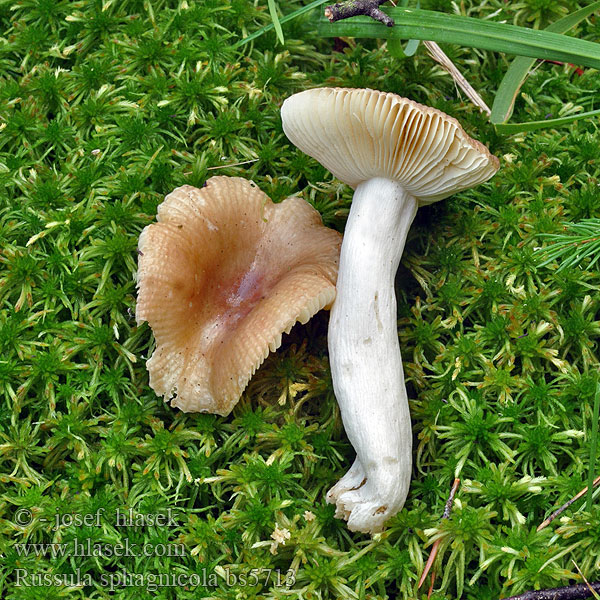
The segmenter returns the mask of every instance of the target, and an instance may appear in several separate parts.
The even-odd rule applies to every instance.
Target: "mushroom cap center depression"
[[[183,293],[188,304],[190,324],[188,341],[195,340],[197,351],[203,354],[214,342],[223,343],[235,330],[236,324],[250,313],[269,293],[277,279],[267,266],[260,264],[255,260],[242,271],[231,272],[226,265],[214,264],[203,272],[195,274],[193,280],[178,280],[175,285],[179,288],[178,293]]]

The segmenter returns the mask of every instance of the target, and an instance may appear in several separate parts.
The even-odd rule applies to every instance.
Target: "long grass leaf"
[[[497,131],[504,134],[509,134],[532,131],[540,129],[556,127],[582,119],[600,115],[600,109],[559,118],[539,121],[534,121],[522,123],[504,123],[496,124]]]
[[[535,63],[535,59],[523,56],[518,56],[511,63],[496,93],[492,107],[490,121],[495,124],[507,122],[512,113],[516,97],[531,68]],[[591,14],[600,9],[600,1],[593,3],[589,6],[581,9],[550,25],[545,31],[562,34],[569,30]]]
[[[338,37],[343,36],[358,37],[432,40],[441,43],[449,43],[488,50],[536,58],[569,62],[600,69],[600,44],[574,38],[555,33],[431,11],[394,7],[384,11],[396,21],[395,27],[387,27],[367,17],[356,17],[331,24],[324,17],[319,20],[317,27],[318,34],[327,37]]]
[[[277,8],[275,0],[268,0],[268,6],[273,25],[278,39],[283,46],[285,42],[282,29],[279,17],[277,13]]]
[[[401,59],[407,57],[407,56],[402,45],[402,41],[397,39],[389,39],[387,42],[387,49],[390,54],[395,58]]]
[[[313,2],[285,16],[277,19],[281,25],[311,11],[331,0],[314,0]],[[233,45],[233,49],[238,48],[256,39],[271,30],[275,27],[274,22],[272,22],[246,37],[240,40]]]

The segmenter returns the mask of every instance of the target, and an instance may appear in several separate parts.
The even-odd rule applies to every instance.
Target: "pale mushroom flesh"
[[[412,436],[409,409],[397,331],[397,315],[394,280],[408,231],[419,206],[437,201],[489,179],[498,169],[498,161],[483,145],[468,136],[457,121],[441,112],[389,93],[367,90],[321,88],[299,93],[287,99],[282,108],[283,128],[289,139],[302,150],[319,161],[337,177],[355,189],[342,247],[336,297],[331,313],[328,338],[333,384],[347,435],[356,452],[356,458],[348,473],[327,493],[327,501],[336,504],[336,516],[347,519],[349,529],[372,533],[381,531],[386,521],[403,507],[409,490],[412,459]]]

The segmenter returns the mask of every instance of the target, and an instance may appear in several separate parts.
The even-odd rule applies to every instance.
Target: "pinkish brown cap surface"
[[[276,205],[253,183],[242,178],[212,177],[202,189],[186,186],[174,190],[158,208],[157,222],[145,228],[139,239],[137,322],[147,321],[155,334],[156,349],[147,363],[151,388],[184,412],[209,412],[226,415],[232,410],[251,377],[270,352],[280,346],[283,333],[287,333],[297,321],[305,324],[318,310],[330,306],[334,299],[341,239],[341,235],[323,225],[319,213],[301,198],[289,198]]]

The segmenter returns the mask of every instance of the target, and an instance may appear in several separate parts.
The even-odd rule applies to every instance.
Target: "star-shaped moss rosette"
[[[208,412],[227,415],[233,408],[251,377],[270,352],[280,347],[283,333],[288,333],[296,322],[306,323],[316,312],[331,305],[334,299],[341,239],[341,235],[323,225],[319,213],[304,200],[293,196],[276,205],[252,182],[241,178],[212,177],[201,190],[187,185],[174,190],[158,208],[157,222],[146,227],[140,236],[139,245],[137,322],[147,321],[155,334],[156,349],[147,363],[151,388],[184,412]]]

